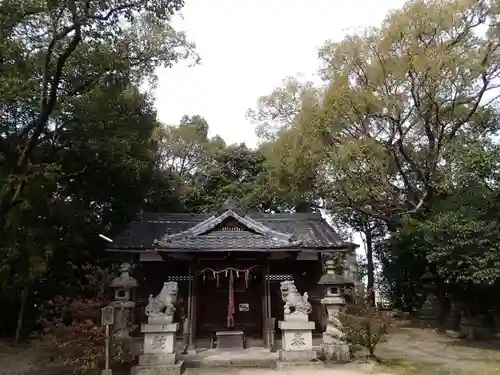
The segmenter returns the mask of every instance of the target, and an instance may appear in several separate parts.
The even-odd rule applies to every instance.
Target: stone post
[[[495,314],[493,320],[494,318],[494,328],[493,333],[496,340],[500,340],[500,315]]]
[[[122,350],[131,343],[132,338],[130,336],[131,327],[130,318],[132,310],[135,306],[135,302],[132,299],[132,290],[138,286],[138,283],[136,279],[130,276],[131,265],[128,263],[122,263],[120,267],[120,275],[112,280],[109,286],[114,290],[114,300],[110,304],[114,309],[114,320],[112,336],[121,346]]]
[[[327,322],[320,347],[322,353],[326,359],[339,363],[345,363],[350,361],[351,357],[350,345],[346,342],[342,328],[342,324],[339,319],[345,305],[345,300],[342,295],[342,288],[347,285],[351,285],[353,281],[346,278],[345,273],[336,273],[335,264],[334,260],[330,259],[325,262],[326,272],[317,283],[325,287],[325,296],[320,302],[324,306],[327,313]]]
[[[148,322],[141,325],[141,330],[144,334],[144,345],[143,354],[139,356],[139,364],[131,368],[131,375],[178,375],[181,373],[183,361],[177,360],[175,348],[176,340],[176,333],[179,327],[179,323],[174,323],[173,320],[175,309],[174,305],[177,297],[177,293],[178,289],[177,282],[165,282],[163,288],[159,294],[154,298],[150,295],[148,304],[145,309],[145,312],[148,317]]]
[[[309,314],[311,311],[311,305],[308,301],[308,296],[306,292],[302,297],[298,291],[293,281],[283,281],[281,285],[282,298],[285,303],[284,310],[284,320],[277,323],[282,332],[282,348],[278,352],[277,368],[280,369],[303,365],[310,366],[310,365],[319,366],[324,365],[321,361],[317,359],[317,353],[313,350],[312,339],[312,331],[315,327],[315,323],[309,320]]]

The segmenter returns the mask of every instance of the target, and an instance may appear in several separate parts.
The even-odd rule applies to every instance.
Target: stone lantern
[[[109,304],[114,307],[115,314],[113,330],[113,335],[115,339],[124,341],[130,339],[129,331],[130,333],[129,321],[132,310],[135,306],[135,303],[132,299],[132,291],[138,287],[138,281],[130,275],[131,265],[128,263],[122,263],[119,270],[120,271],[120,275],[112,280],[109,286],[114,290],[114,300]]]
[[[333,259],[329,259],[325,263],[326,272],[317,283],[324,286],[325,297],[321,300],[321,304],[325,307],[327,314],[327,322],[322,342],[320,346],[322,352],[326,358],[340,363],[347,362],[351,359],[349,344],[345,340],[342,325],[339,319],[346,303],[343,295],[343,291],[346,286],[353,284],[353,280],[348,279],[345,272],[339,272]]]

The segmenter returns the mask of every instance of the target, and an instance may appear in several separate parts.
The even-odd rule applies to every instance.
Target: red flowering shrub
[[[75,372],[83,373],[91,369],[97,368],[103,360],[105,340],[104,328],[98,326],[89,320],[79,322],[75,321],[68,325],[60,322],[46,327],[42,338],[51,350],[54,360],[63,365],[74,369]]]
[[[102,366],[104,362],[105,350],[105,328],[100,325],[100,310],[107,304],[103,285],[108,285],[110,277],[100,268],[86,276],[88,282],[81,286],[81,294],[78,299],[61,296],[57,296],[43,304],[40,310],[39,321],[43,328],[41,338],[51,352],[53,360],[62,365],[70,368],[79,374]],[[121,363],[123,356],[118,348],[113,348],[112,353],[116,354],[112,361]]]

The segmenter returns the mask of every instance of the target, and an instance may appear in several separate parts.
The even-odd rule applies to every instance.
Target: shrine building
[[[324,331],[324,309],[319,300],[324,297],[324,291],[318,281],[323,274],[323,261],[326,254],[341,253],[349,266],[346,272],[352,280],[356,265],[355,244],[344,242],[319,213],[244,213],[234,201],[229,200],[220,211],[212,214],[170,213],[145,213],[114,238],[108,250],[121,253],[125,260],[139,266],[134,271],[134,276],[140,284],[136,293],[135,324],[147,321],[143,311],[151,293],[154,297],[161,289],[165,281],[176,281],[178,285],[178,302],[175,314],[178,322],[184,321],[188,332],[190,345],[194,346],[199,339],[212,339],[216,332],[233,331],[243,331],[246,338],[261,340],[263,346],[269,347],[269,334],[271,322],[283,320],[283,303],[280,290],[280,281],[293,280],[300,293],[307,292],[312,308],[310,319],[315,322],[317,335]]]

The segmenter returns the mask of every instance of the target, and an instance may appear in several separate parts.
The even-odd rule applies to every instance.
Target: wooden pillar
[[[193,349],[196,349],[196,344],[197,312],[197,297],[199,289],[199,280],[198,276],[199,268],[199,262],[196,258],[196,263],[193,267],[193,272],[192,295],[192,333],[191,333]]]
[[[188,351],[192,351],[196,350],[196,344],[195,346],[196,338],[196,334],[195,330],[196,326],[196,310],[197,276],[198,269],[197,265],[190,264],[190,278],[189,283],[190,287],[189,296],[189,331],[190,335],[189,336]]]
[[[271,297],[272,299],[271,281],[269,276],[267,279],[267,301],[268,317],[271,318],[272,316],[272,307],[271,302],[272,304]],[[270,266],[268,263],[267,268],[267,273],[270,277]]]
[[[266,275],[267,275],[265,283],[266,285],[266,306],[267,312],[266,310],[267,319],[268,341],[267,346],[273,350],[274,338],[270,336],[274,335],[274,331],[275,327],[270,325],[272,316],[271,293],[272,293],[271,289],[270,270],[270,264],[268,258],[266,261]]]
[[[262,274],[263,280],[262,306],[263,328],[263,335],[264,347],[267,348],[269,347],[269,327],[268,322],[269,324],[268,307],[268,298],[267,298],[269,290],[268,285],[268,262],[267,258],[262,262],[263,270]]]
[[[184,337],[184,344],[183,342],[184,348],[183,352],[185,355],[190,348],[192,342],[191,333],[191,327],[192,305],[192,283],[193,285],[192,276],[192,266],[190,263],[189,267],[188,278],[188,282],[187,305],[187,310],[185,324],[187,324],[187,328],[186,326],[183,327],[184,333],[183,331]]]

